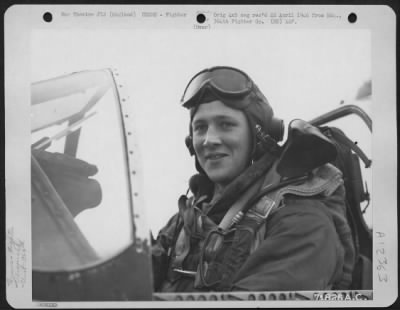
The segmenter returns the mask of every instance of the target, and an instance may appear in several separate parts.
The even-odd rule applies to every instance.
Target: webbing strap
[[[232,224],[232,221],[237,214],[244,209],[247,204],[258,192],[262,184],[262,180],[258,180],[237,200],[227,212],[223,218],[218,226],[221,230],[225,231],[225,230],[229,229]]]

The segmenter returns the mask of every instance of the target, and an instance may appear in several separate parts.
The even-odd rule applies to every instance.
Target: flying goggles
[[[194,107],[203,94],[206,87],[210,87],[218,94],[228,98],[237,99],[245,97],[253,90],[254,84],[247,74],[242,71],[235,68],[223,66],[219,66],[201,71],[194,76],[189,82],[180,101],[184,107],[189,108]]]

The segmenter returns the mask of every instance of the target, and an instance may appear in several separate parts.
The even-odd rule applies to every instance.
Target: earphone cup
[[[271,121],[270,127],[269,130],[269,134],[272,138],[278,142],[283,140],[284,132],[284,124],[283,120],[275,117],[273,117]]]
[[[190,135],[185,138],[185,144],[188,149],[191,156],[195,155],[195,151],[193,145],[193,140],[191,136]]]

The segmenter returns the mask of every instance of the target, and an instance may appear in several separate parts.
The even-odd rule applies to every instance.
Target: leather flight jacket
[[[161,291],[177,291],[204,290],[227,291],[233,288],[236,274],[245,262],[265,238],[265,233],[269,217],[285,206],[285,198],[289,196],[324,199],[331,196],[343,183],[342,174],[337,168],[330,164],[325,164],[313,170],[305,180],[299,184],[291,184],[278,189],[263,196],[244,214],[238,217],[230,228],[222,231],[214,221],[203,211],[208,208],[204,197],[192,198],[181,197],[179,202],[180,208],[179,212],[183,222],[182,227],[178,233],[175,244],[170,250],[171,259],[168,268],[166,280],[161,287]],[[346,251],[345,261],[343,274],[332,286],[343,289],[347,288],[351,282],[351,274],[354,262],[354,250],[349,237],[350,232],[347,225],[338,225],[337,230],[341,242]],[[332,216],[337,223],[344,220],[336,212],[332,207]],[[266,181],[261,185],[261,190],[268,185]]]

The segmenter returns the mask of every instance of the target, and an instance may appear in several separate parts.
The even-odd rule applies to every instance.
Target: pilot
[[[189,180],[190,196],[182,195],[178,202],[178,211],[160,231],[152,246],[153,273],[155,290],[159,292],[232,291],[268,291],[348,289],[351,283],[355,257],[350,228],[346,218],[344,187],[341,172],[327,161],[319,162],[304,169],[295,170],[302,165],[292,153],[291,161],[282,161],[283,154],[291,152],[278,144],[283,138],[283,122],[275,116],[269,103],[252,79],[244,72],[235,68],[218,66],[206,69],[196,74],[186,86],[181,102],[190,112],[189,135],[186,140],[186,145],[194,158],[198,173]]]

